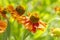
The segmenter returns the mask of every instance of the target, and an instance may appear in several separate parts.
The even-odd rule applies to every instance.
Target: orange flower
[[[5,18],[7,18],[6,15],[7,12],[5,8],[1,7],[0,8],[0,14]]]
[[[24,14],[25,10],[23,6],[17,6],[15,10],[14,7],[11,5],[9,5],[6,9],[10,12],[15,12],[19,14],[20,16]]]
[[[60,7],[57,6],[53,9],[55,9],[55,11],[60,11]]]
[[[45,26],[46,28],[46,24],[41,21],[39,21],[39,18],[32,16],[30,18],[26,16],[22,16],[22,18],[20,19],[23,19],[18,22],[22,23],[25,27],[25,28],[34,33],[38,30],[36,29],[40,30],[43,30],[44,31]],[[44,26],[44,28],[40,26],[40,25]]]
[[[6,14],[7,12],[5,9],[4,10],[3,9],[1,13],[4,18],[7,18]]]
[[[4,21],[0,20],[0,33],[3,33],[6,29],[7,27],[7,23]]]
[[[11,16],[15,19],[17,19],[17,17],[19,17],[18,13],[17,13],[12,5],[7,5],[9,6],[5,9],[9,12],[10,12]]]
[[[24,14],[25,11],[23,7],[21,6],[17,6],[15,10],[14,7],[11,5],[10,4],[7,8],[7,9],[15,20],[20,20],[20,16]]]

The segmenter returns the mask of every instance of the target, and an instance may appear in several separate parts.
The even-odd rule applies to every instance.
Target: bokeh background
[[[54,8],[57,6],[58,7],[60,7],[60,0],[0,0],[0,5],[3,5],[1,6],[6,7],[10,4],[14,6],[15,8],[17,5],[21,5],[24,6],[26,10],[25,14],[26,16],[28,12],[33,12],[37,11],[39,14],[40,20],[44,21],[47,25],[47,27],[44,32],[42,31],[37,31],[36,33],[32,33],[23,27],[23,25],[18,23],[17,21],[13,19],[9,13],[7,15],[10,19],[9,18],[8,25],[8,26],[5,32],[1,34],[0,35],[0,40],[60,40],[60,37],[55,36],[51,36],[51,32],[50,29],[53,28],[58,28],[56,27],[60,28],[60,13],[59,9],[57,13],[57,10],[56,12]],[[57,31],[56,34],[59,34],[60,36],[60,30],[59,33]],[[2,19],[3,19],[3,18],[2,17]]]

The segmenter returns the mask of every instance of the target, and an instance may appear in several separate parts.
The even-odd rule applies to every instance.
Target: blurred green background
[[[40,31],[35,32],[37,33],[32,33],[25,29],[22,24],[20,24],[15,20],[12,18],[10,14],[8,14],[7,13],[7,17],[9,15],[9,19],[10,18],[8,22],[8,26],[5,32],[1,34],[0,35],[0,40],[60,40],[60,37],[55,36],[51,36],[50,30],[52,27],[55,28],[59,27],[60,29],[60,14],[59,16],[60,12],[59,11],[59,15],[56,11],[55,13],[54,7],[57,6],[59,6],[60,8],[60,0],[0,0],[0,5],[3,5],[1,6],[6,7],[10,4],[14,6],[15,8],[17,5],[21,5],[24,6],[26,10],[25,15],[29,12],[33,12],[37,11],[39,14],[40,19],[46,23],[47,23],[47,27],[44,32]],[[58,34],[58,33],[57,32],[57,34]]]

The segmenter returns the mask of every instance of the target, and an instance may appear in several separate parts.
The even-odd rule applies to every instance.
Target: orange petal
[[[11,12],[15,9],[14,8],[12,5],[8,5],[7,10]]]
[[[40,21],[39,24],[42,24],[45,28],[47,24]]]

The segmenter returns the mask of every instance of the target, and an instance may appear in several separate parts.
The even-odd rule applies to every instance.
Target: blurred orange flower
[[[6,29],[7,27],[7,23],[4,21],[0,20],[0,33],[3,33]]]
[[[57,6],[53,9],[55,9],[55,11],[60,11],[60,7]]]
[[[21,16],[24,14],[25,10],[22,6],[17,6],[15,10],[14,7],[11,5],[10,4],[7,8],[7,9],[15,20],[16,20],[20,19],[20,15]]]
[[[38,30],[36,29],[41,30],[45,31],[44,30],[45,26],[46,28],[46,24],[44,22],[40,21],[39,22],[39,18],[33,16],[29,18],[30,17],[24,16],[23,15],[21,19],[23,19],[18,22],[21,22],[25,27],[25,28],[34,33]],[[39,26],[42,25],[44,27]]]
[[[6,13],[7,13],[6,9],[0,6],[0,14],[5,18],[7,18]]]

